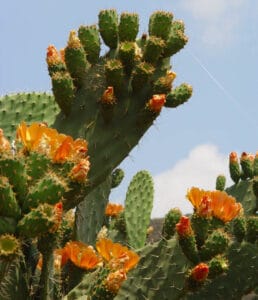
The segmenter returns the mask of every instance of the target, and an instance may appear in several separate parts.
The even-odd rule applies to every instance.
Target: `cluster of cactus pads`
[[[59,51],[51,44],[47,49],[47,64],[52,83],[53,95],[30,93],[0,97],[0,299],[54,299],[239,299],[247,293],[257,294],[258,247],[257,243],[258,227],[257,207],[258,199],[258,155],[243,153],[239,162],[236,153],[230,154],[230,174],[235,184],[225,190],[225,176],[218,176],[215,191],[207,191],[196,188],[190,188],[186,196],[193,205],[194,211],[191,216],[183,216],[179,209],[172,209],[165,215],[161,239],[153,243],[148,243],[148,236],[153,229],[149,227],[154,194],[153,181],[148,171],[139,171],[131,181],[126,195],[125,206],[109,203],[110,190],[119,185],[123,177],[123,171],[116,168],[138,142],[159,115],[163,107],[175,108],[187,101],[193,92],[191,86],[184,83],[175,88],[172,85],[176,75],[171,69],[170,58],[187,44],[183,21],[173,19],[173,13],[158,11],[150,16],[148,33],[138,38],[139,16],[133,13],[123,13],[119,16],[115,10],[104,10],[99,13],[98,25],[82,26],[76,31],[70,31],[67,46]],[[101,39],[110,50],[100,57]]]

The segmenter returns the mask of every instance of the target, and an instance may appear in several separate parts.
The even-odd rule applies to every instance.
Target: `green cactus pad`
[[[53,173],[48,173],[43,177],[33,186],[31,188],[29,191],[23,206],[23,210],[26,211],[29,209],[37,207],[38,205],[42,203],[55,204],[61,200],[64,194],[68,189],[66,182],[62,179],[57,176]]]
[[[133,178],[129,186],[126,194],[125,207],[125,217],[127,234],[129,243],[131,247],[136,249],[144,246],[146,240],[147,234],[147,229],[149,225],[150,221],[150,217],[152,209],[153,204],[154,190],[152,177],[150,175],[147,171],[139,171]]]
[[[116,49],[118,42],[118,16],[116,10],[104,10],[100,11],[98,18],[99,18],[99,24],[98,22],[99,27],[99,31],[103,40],[107,46],[108,46],[112,49]]]
[[[28,177],[25,169],[25,165],[22,161],[17,158],[8,158],[4,159],[0,159],[0,175],[7,177],[9,181],[13,188],[13,190],[16,194],[16,198],[20,204],[23,203],[27,190],[27,183]]]
[[[17,228],[20,235],[31,238],[37,237],[52,231],[55,226],[56,226],[58,221],[56,218],[56,214],[53,205],[51,205],[44,203],[46,204],[41,204],[35,209],[33,209],[21,219],[18,223]]]
[[[255,212],[256,208],[256,196],[254,195],[253,188],[253,180],[249,180],[247,181],[241,181],[237,184],[235,184],[225,190],[228,194],[236,198],[237,201],[241,203],[244,209],[245,214],[247,215],[251,215]]]
[[[119,39],[122,43],[124,41],[128,41],[132,42],[135,41],[139,28],[139,18],[137,14],[133,13],[122,13],[120,16],[120,20],[118,29],[119,35]]]
[[[253,243],[258,240],[258,217],[256,216],[249,216],[246,221],[246,239],[248,242]]]
[[[175,238],[170,240],[163,240],[152,245],[148,245],[139,253],[141,258],[136,268],[128,274],[128,278],[121,287],[115,300],[126,299],[134,300],[143,299],[158,299],[169,300],[180,299],[184,294],[184,288],[185,278],[189,265],[189,263],[183,254]]]
[[[130,75],[131,71],[133,68],[135,61],[135,55],[136,57],[135,48],[135,43],[131,42],[124,42],[120,44],[119,49],[119,57],[124,65],[125,71],[126,74]]]
[[[50,163],[50,161],[48,157],[37,152],[31,152],[29,156],[26,159],[26,167],[27,173],[30,178],[30,183],[32,183],[34,182],[43,176],[44,176],[45,172],[49,169]]]
[[[213,278],[216,277],[221,274],[228,271],[229,265],[228,261],[225,257],[221,256],[216,256],[210,260],[208,264],[209,268],[209,278]]]
[[[11,217],[16,219],[19,218],[21,211],[16,199],[15,194],[13,191],[9,181],[7,177],[0,176],[0,216],[3,217]]]
[[[173,14],[169,12],[160,11],[156,11],[158,12],[154,12],[150,17],[149,22],[149,34],[152,35],[159,37],[165,40],[168,38],[171,29]]]
[[[238,183],[241,177],[241,172],[240,165],[238,161],[233,161],[231,162],[230,160],[229,165],[230,176],[231,178],[234,182],[236,184]]]
[[[5,234],[14,234],[16,230],[17,220],[13,219],[15,218],[3,217],[1,215],[0,220],[0,235]]]
[[[188,39],[186,35],[180,30],[174,29],[172,26],[168,39],[166,40],[166,44],[163,51],[162,56],[165,57],[170,57],[170,56],[175,54],[181,50],[185,46],[188,41]]]
[[[53,96],[46,93],[22,93],[18,94],[8,95],[0,97],[0,126],[4,131],[5,136],[10,140],[15,139],[15,134],[17,125],[23,121],[30,123],[33,122],[46,122],[50,126],[52,125],[55,118],[59,111],[57,104],[54,101]]]
[[[87,60],[92,64],[98,63],[97,62],[99,58],[101,48],[100,47],[100,40],[98,31],[97,26],[93,25],[91,26],[80,26],[79,30],[78,31],[78,36],[84,48],[86,55]]]
[[[153,66],[145,62],[143,62],[136,65],[134,72],[133,70],[132,79],[132,87],[135,92],[139,91],[142,87],[143,88],[153,74],[154,73],[154,69]]]

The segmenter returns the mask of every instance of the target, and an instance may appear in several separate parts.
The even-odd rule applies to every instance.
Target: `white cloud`
[[[179,207],[183,213],[192,213],[192,207],[189,201],[185,197],[188,188],[195,186],[205,189],[214,189],[215,187],[216,178],[219,174],[223,174],[228,177],[228,156],[220,153],[215,145],[205,144],[195,147],[186,158],[180,161],[171,169],[154,177],[155,189],[154,205],[152,213],[152,218],[160,217],[164,217],[168,210],[174,207]],[[227,177],[227,185],[231,185],[232,181]]]
[[[219,47],[224,47],[232,42],[238,29],[239,24],[240,24],[243,6],[247,3],[243,0],[184,0],[180,3],[184,9],[189,12],[200,26],[201,30],[200,35],[201,41],[207,46],[216,46],[216,50]]]

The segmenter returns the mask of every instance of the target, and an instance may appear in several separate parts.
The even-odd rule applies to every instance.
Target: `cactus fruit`
[[[182,215],[181,211],[177,208],[173,208],[175,209],[171,209],[166,215],[164,221],[162,230],[162,234],[165,239],[169,239],[173,237],[176,231],[176,225],[179,221],[182,216]]]

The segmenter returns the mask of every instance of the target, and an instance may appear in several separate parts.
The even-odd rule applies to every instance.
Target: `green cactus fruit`
[[[119,215],[112,220],[113,223],[111,227],[113,227],[115,229],[125,238],[127,233],[126,228],[125,214],[123,210],[122,212],[118,214]]]
[[[168,38],[172,24],[173,14],[169,12],[160,11],[156,11],[150,16],[149,23],[149,35],[151,35],[159,37],[165,40]]]
[[[203,217],[195,213],[194,213],[191,218],[191,224],[194,231],[197,244],[197,247],[200,248],[204,243],[208,235],[208,232],[210,224],[210,219],[205,217]]]
[[[152,64],[153,65],[155,65],[160,57],[161,57],[161,54],[165,45],[164,41],[161,38],[153,36],[150,36],[147,40],[145,46],[143,54],[143,57],[144,61],[145,61]]]
[[[135,43],[126,41],[127,42],[120,43],[119,47],[119,51],[118,54],[123,64],[125,69],[125,73],[128,75],[130,75],[134,65],[135,61],[136,52],[135,49]]]
[[[182,251],[187,258],[192,262],[195,264],[199,262],[200,260],[197,248],[197,244],[196,239],[194,235],[187,235],[185,236],[179,236],[178,238],[179,244],[181,247]]]
[[[50,127],[53,122],[55,117],[59,111],[58,107],[54,100],[52,96],[46,93],[23,93],[19,94],[16,94],[0,97],[0,126],[4,131],[5,136],[10,140],[15,139],[15,133],[18,123],[19,125],[22,121],[31,122],[47,122]]]
[[[253,170],[254,158],[249,155],[248,153],[244,152],[241,154],[240,163],[242,170],[241,178],[244,179],[250,178],[249,179],[253,178]]]
[[[32,208],[36,208],[39,204],[43,203],[47,203],[53,205],[60,201],[61,201],[62,198],[64,194],[68,189],[68,187],[65,181],[57,176],[53,173],[47,173],[46,175],[39,180],[38,180],[36,184],[29,189],[28,194],[24,203],[23,207],[23,211],[27,211]]]
[[[201,248],[200,251],[200,255],[201,259],[206,260],[210,259],[215,256],[219,254],[221,254],[225,252],[229,244],[229,238],[226,233],[219,229],[214,231],[209,235],[204,244]]]
[[[98,62],[99,57],[101,48],[100,45],[100,40],[97,27],[94,25],[90,26],[80,26],[79,30],[78,31],[78,36],[83,47],[85,51],[87,60],[92,64],[94,64]]]
[[[246,221],[246,239],[248,242],[253,243],[258,240],[258,217],[256,216],[249,216]]]
[[[0,216],[9,217],[17,219],[20,217],[21,211],[16,199],[15,194],[12,189],[12,187],[7,177],[0,176]]]
[[[193,92],[192,86],[188,85],[190,84],[183,83],[177,87],[167,94],[165,106],[168,107],[174,107],[174,108],[188,101],[188,100],[192,95],[192,90]]]
[[[101,10],[98,16],[99,20],[98,24],[99,26],[99,31],[104,43],[112,49],[116,49],[118,42],[118,16],[116,10],[111,9],[109,10]]]
[[[219,175],[216,180],[216,190],[224,191],[223,190],[225,189],[226,181],[226,177],[223,175]]]
[[[175,233],[175,226],[179,221],[182,215],[181,211],[177,208],[173,208],[167,213],[164,219],[164,221],[162,231],[162,235],[165,239],[169,239],[173,237]]]
[[[152,65],[145,62],[142,62],[137,65],[136,66],[133,72],[132,77],[132,87],[134,92],[136,92],[143,88],[147,83],[149,79],[150,79],[154,72],[154,68]]]
[[[69,73],[67,71],[66,73],[62,72],[57,72],[52,75],[52,88],[55,99],[58,105],[64,114],[67,115],[70,113],[72,103],[74,99],[74,86],[73,81]]]
[[[171,239],[169,240],[162,240],[153,244],[145,246],[140,252],[139,254],[141,258],[136,268],[131,271],[130,272],[126,281],[122,285],[115,299],[116,300],[128,299],[132,300],[145,299],[165,299],[169,300],[182,299],[185,292],[183,288],[185,281],[185,276],[189,267],[189,263],[183,254],[178,244],[176,239]]]
[[[253,183],[252,188],[253,186],[253,192],[257,199],[258,199],[258,176],[255,176],[253,179]],[[257,210],[258,208],[258,204],[257,202],[256,209]]]
[[[228,261],[225,257],[221,256],[216,256],[210,260],[208,264],[209,268],[209,278],[214,278],[228,271],[229,267],[229,265]]]
[[[175,79],[176,75],[174,72],[168,72],[165,76],[158,78],[155,82],[154,80],[153,87],[153,93],[156,94],[166,94],[171,91],[172,87],[173,80]]]
[[[116,59],[110,59],[112,60],[108,60],[105,65],[105,73],[107,85],[110,86],[114,87],[115,91],[115,94],[121,92],[123,80],[124,78],[123,66],[120,60]]]
[[[111,188],[115,188],[120,185],[120,184],[122,181],[124,177],[124,171],[120,168],[118,168],[114,170],[111,175],[112,177],[112,179]]]
[[[246,221],[245,217],[241,216],[236,218],[235,218],[232,223],[233,229],[233,233],[237,241],[241,243],[243,240],[245,236],[246,232]]]
[[[16,230],[17,220],[16,220],[13,218],[5,217],[1,216],[0,219],[0,235],[7,233],[8,234],[14,234]]]
[[[45,203],[44,204],[40,204],[37,208],[33,209],[27,214],[18,222],[17,229],[20,235],[30,238],[38,237],[38,236],[57,230],[60,220],[60,215],[58,215],[55,209],[55,206]]]
[[[165,57],[169,57],[175,54],[181,50],[185,46],[188,41],[188,39],[186,35],[185,35],[183,31],[176,29],[172,28],[174,27],[172,26],[171,30],[167,39],[166,42],[165,46],[163,50],[162,56]]]
[[[230,176],[232,180],[233,180],[235,184],[237,184],[241,177],[241,172],[240,165],[238,159],[237,153],[235,152],[231,152],[229,158],[229,166]]]
[[[120,14],[120,20],[118,28],[119,38],[120,42],[128,41],[130,42],[134,42],[138,33],[139,27],[139,19],[138,15],[134,13],[129,13],[125,12]]]
[[[22,204],[27,191],[27,183],[28,177],[26,172],[24,163],[21,159],[15,158],[5,158],[1,159],[0,160],[0,175],[1,175],[8,178],[9,182],[12,187],[13,190],[16,194],[16,198],[19,204]]]
[[[147,234],[147,229],[150,223],[150,218],[153,204],[154,190],[152,177],[150,175],[147,171],[139,171],[133,178],[129,186],[126,194],[125,207],[125,213],[126,229],[129,243],[131,247],[136,249],[144,246],[146,240]]]
[[[86,74],[86,71],[89,66],[89,63],[86,58],[86,54],[82,45],[78,37],[77,36],[75,31],[71,31],[70,34],[67,47],[65,49],[65,62],[68,70],[70,74],[74,81],[74,84],[77,88],[82,86],[84,78]]]
[[[13,257],[19,255],[21,248],[20,243],[18,239],[12,235],[6,234],[0,236],[0,258],[6,257],[5,258],[10,257],[8,258]]]

